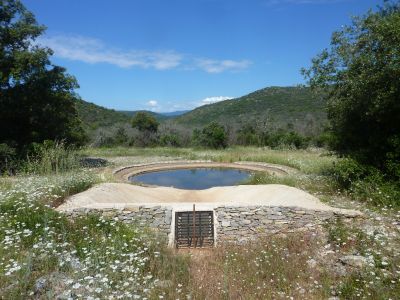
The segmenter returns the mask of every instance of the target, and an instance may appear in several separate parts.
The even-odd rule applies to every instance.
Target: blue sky
[[[55,52],[52,62],[67,68],[68,72],[76,77],[80,85],[77,92],[85,100],[110,108],[125,110],[145,109],[164,112],[191,109],[197,106],[233,97],[237,97],[267,86],[289,86],[305,82],[299,71],[301,67],[309,66],[311,58],[329,45],[331,32],[350,22],[350,16],[362,14],[377,6],[382,1],[362,0],[158,0],[115,0],[111,1],[95,0],[22,0],[26,7],[35,14],[38,22],[47,26],[46,34],[40,38],[40,43],[52,48]]]

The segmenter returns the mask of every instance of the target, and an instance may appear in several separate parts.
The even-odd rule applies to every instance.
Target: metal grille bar
[[[175,217],[175,242],[177,248],[185,248],[208,247],[212,247],[214,244],[214,228],[213,211],[195,211],[193,220],[193,212],[188,211],[186,212],[176,212]]]

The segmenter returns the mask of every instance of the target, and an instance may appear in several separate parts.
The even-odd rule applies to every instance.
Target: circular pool
[[[230,186],[239,184],[249,179],[253,172],[248,170],[229,168],[194,168],[156,171],[143,173],[128,177],[130,182],[153,186],[164,186],[190,190],[199,190],[219,186]]]

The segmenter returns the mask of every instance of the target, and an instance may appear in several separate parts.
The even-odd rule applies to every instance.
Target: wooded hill
[[[200,127],[214,121],[229,125],[236,124],[247,124],[254,121],[260,121],[265,122],[274,127],[285,127],[286,125],[297,127],[301,125],[304,126],[311,122],[314,125],[320,125],[326,122],[325,102],[321,96],[317,96],[311,92],[310,88],[306,87],[269,87],[254,92],[236,99],[228,100],[212,104],[199,107],[187,113],[173,119],[176,123],[188,126],[193,126]]]
[[[83,124],[84,129],[87,131],[94,130],[101,127],[107,127],[120,124],[124,124],[129,123],[132,118],[138,111],[117,111],[113,109],[109,109],[83,100],[76,100],[76,106],[78,115]],[[161,114],[156,113],[149,111],[145,111],[154,116],[157,120],[161,121],[169,118]]]
[[[106,127],[121,123],[128,123],[131,117],[125,114],[116,111],[112,109],[108,109],[98,105],[82,100],[76,100],[76,106],[79,118],[82,121],[84,130],[88,131],[96,129],[100,127]]]

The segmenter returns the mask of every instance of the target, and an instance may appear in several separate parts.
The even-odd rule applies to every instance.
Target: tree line
[[[248,124],[240,125],[225,124],[217,122],[211,122],[203,127],[191,129],[176,123],[170,122],[158,122],[154,116],[145,112],[138,112],[133,118],[131,124],[120,125],[113,127],[101,128],[94,132],[91,138],[91,145],[97,147],[129,146],[144,147],[166,146],[173,147],[198,147],[220,149],[235,145],[250,146],[267,146],[273,148],[291,148],[302,149],[311,146],[321,147],[327,144],[327,137],[325,133],[318,135],[303,135],[294,130],[290,123],[286,128],[278,128],[268,127],[264,124],[250,121]]]

